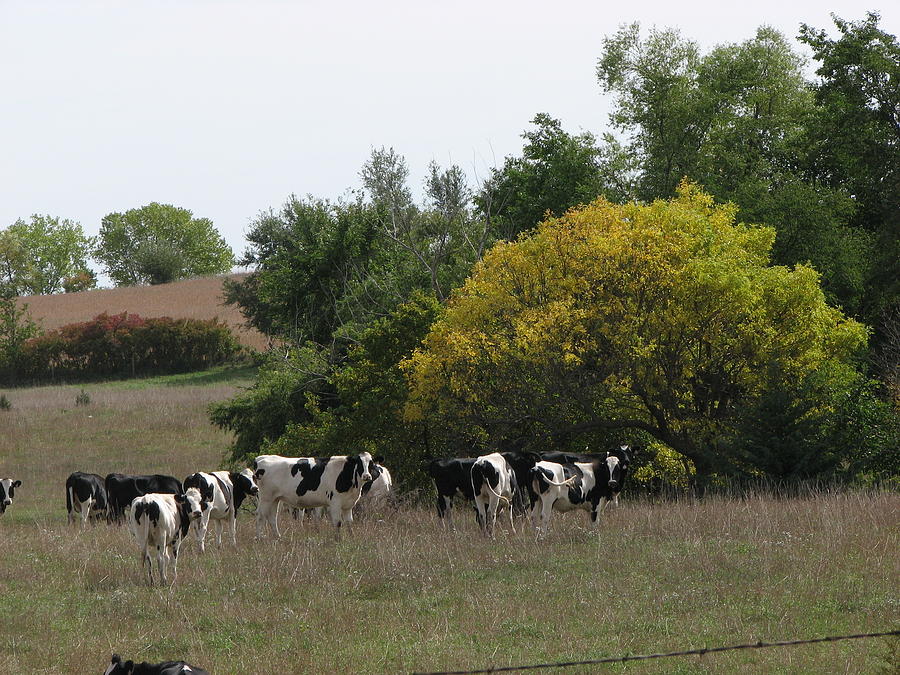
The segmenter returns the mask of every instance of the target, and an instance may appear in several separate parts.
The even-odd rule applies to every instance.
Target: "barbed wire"
[[[552,668],[562,668],[589,665],[594,665],[695,655],[701,655],[735,650],[790,646],[857,639],[900,636],[900,630],[882,632],[822,637],[818,638],[772,642],[762,642],[707,648],[703,648],[653,654],[611,657],[596,659],[514,666],[501,666],[469,670],[415,672],[413,675],[475,675]]]

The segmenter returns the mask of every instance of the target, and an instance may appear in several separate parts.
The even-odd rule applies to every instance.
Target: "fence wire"
[[[599,659],[512,666],[501,666],[469,670],[439,671],[417,672],[412,675],[472,675],[531,670],[617,663],[695,655],[701,655],[728,651],[790,646],[857,639],[900,636],[900,630],[882,632],[823,637],[808,639],[772,642],[762,642],[678,651],[652,654],[611,657]]]

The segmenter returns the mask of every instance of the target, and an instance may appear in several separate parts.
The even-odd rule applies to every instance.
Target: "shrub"
[[[10,410],[12,407],[11,403],[5,394],[0,394],[0,410]]]
[[[84,380],[108,377],[130,377],[202,370],[227,361],[239,351],[239,345],[227,326],[218,320],[174,319],[167,317],[145,319],[137,315],[124,312],[116,315],[102,314],[87,322],[70,324],[27,341],[22,348],[20,371],[22,378],[33,382],[71,380]]]
[[[83,388],[80,392],[75,399],[75,403],[76,407],[86,406],[91,403],[91,398]]]

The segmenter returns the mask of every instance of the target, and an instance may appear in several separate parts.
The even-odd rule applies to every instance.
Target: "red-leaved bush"
[[[27,341],[24,346],[21,362],[17,364],[18,381],[45,381],[78,380],[185,372],[200,370],[219,364],[234,356],[239,350],[239,345],[227,325],[217,320],[173,319],[168,317],[146,318],[124,312],[116,315],[101,314],[88,322],[69,324]]]

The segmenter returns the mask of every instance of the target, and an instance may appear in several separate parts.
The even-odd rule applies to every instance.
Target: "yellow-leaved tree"
[[[828,363],[845,361],[866,343],[866,328],[826,304],[813,268],[771,266],[769,254],[776,234],[771,228],[736,223],[734,206],[717,204],[695,184],[683,182],[675,199],[647,204],[614,204],[602,199],[541,224],[531,235],[494,246],[451,300],[444,316],[434,324],[423,345],[404,365],[411,391],[406,413],[409,420],[427,418],[487,440],[524,424],[549,443],[564,445],[597,430],[641,430],[693,460],[700,478],[725,469],[733,459],[719,441],[733,430],[745,406],[772,388],[792,384]]]

